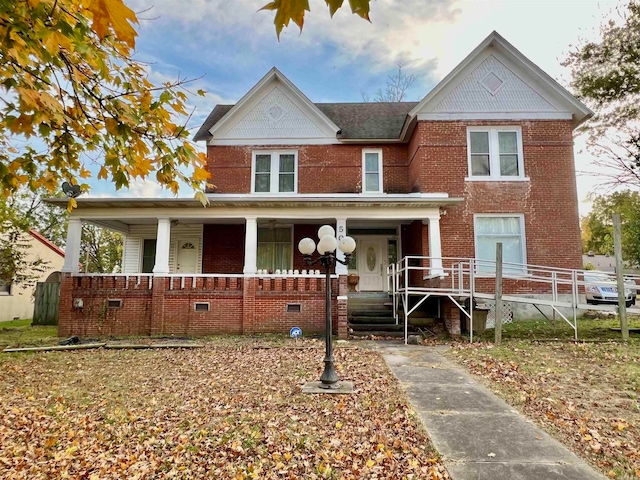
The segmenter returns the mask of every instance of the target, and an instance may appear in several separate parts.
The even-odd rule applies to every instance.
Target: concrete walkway
[[[605,479],[560,443],[545,433],[453,363],[448,361],[440,352],[449,347],[431,347],[407,346],[386,342],[377,342],[376,347],[383,355],[392,372],[400,381],[416,411],[419,415],[433,443],[443,458],[445,465],[453,480],[551,480],[555,479],[578,480],[600,480]]]

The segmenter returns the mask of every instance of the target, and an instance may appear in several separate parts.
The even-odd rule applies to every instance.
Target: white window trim
[[[522,130],[520,126],[467,126],[467,146],[468,168],[468,175],[464,181],[529,181],[529,178],[524,175],[523,146],[522,137]],[[516,132],[518,148],[518,176],[500,176],[500,166],[498,144],[498,132]],[[471,149],[471,132],[479,132],[489,132],[489,161],[491,176],[472,176]]]
[[[474,254],[476,259],[478,259],[477,224],[477,219],[482,218],[494,218],[519,217],[522,242],[522,264],[527,266],[527,241],[524,218],[524,214],[520,213],[487,213],[485,214],[474,214]],[[495,277],[495,271],[478,271],[476,267],[476,277]],[[522,273],[511,272],[503,276],[514,277],[516,276],[523,277],[530,275],[525,271],[520,272]]]
[[[289,195],[298,193],[298,150],[254,150],[252,153],[251,180],[251,194],[270,195]],[[283,154],[287,155],[290,154],[294,154],[294,188],[293,192],[279,192],[279,156]],[[256,159],[257,155],[271,155],[270,186],[270,192],[255,192]],[[275,171],[277,174],[273,175]]]
[[[378,194],[384,192],[383,177],[383,149],[362,149],[362,186],[361,190],[363,194]],[[378,154],[379,183],[379,189],[376,191],[365,191],[366,183],[366,153],[374,153]]]
[[[10,284],[9,282],[9,287],[8,291],[0,291],[0,296],[12,296],[13,294],[13,289],[14,285],[12,281]]]

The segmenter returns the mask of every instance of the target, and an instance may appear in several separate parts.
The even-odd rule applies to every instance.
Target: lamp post
[[[326,348],[324,362],[324,371],[320,379],[320,388],[329,389],[337,388],[338,376],[335,370],[332,346],[331,303],[331,287],[330,270],[338,263],[347,265],[356,246],[354,238],[346,236],[339,241],[335,236],[335,230],[330,225],[324,225],[318,231],[319,241],[317,245],[317,250],[320,256],[314,260],[310,257],[316,249],[315,241],[310,238],[304,238],[299,242],[298,247],[308,265],[319,263],[325,269],[326,287],[326,327],[325,338]],[[339,245],[345,256],[344,261],[336,258],[336,249]]]

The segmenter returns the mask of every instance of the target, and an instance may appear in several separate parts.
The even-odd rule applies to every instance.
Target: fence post
[[[613,221],[614,247],[616,270],[618,297],[618,306],[622,337],[624,342],[628,342],[629,338],[629,334],[626,311],[626,292],[623,275],[622,249],[621,232],[621,219],[619,213],[613,213],[612,217]]]
[[[495,345],[500,345],[502,338],[502,290],[503,285],[502,278],[502,260],[503,254],[502,247],[502,243],[497,243],[496,248],[495,282],[495,306],[494,310],[495,314]]]

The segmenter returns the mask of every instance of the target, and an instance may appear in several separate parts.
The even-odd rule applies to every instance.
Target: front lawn
[[[620,333],[610,331],[609,327],[616,326],[616,320],[581,320],[578,328],[584,342],[574,343],[570,341],[572,330],[559,324],[555,329],[545,322],[521,322],[505,326],[504,341],[499,348],[487,343],[458,344],[448,353],[452,358],[481,378],[497,393],[609,477],[614,478],[640,478],[640,335],[632,334],[628,346],[620,341]],[[494,334],[492,329],[484,338]]]
[[[31,346],[52,345],[56,344],[59,340],[57,336],[57,326],[31,326],[31,319],[27,320],[17,320],[0,322],[0,350],[8,346]]]
[[[8,478],[133,478],[426,478],[430,479],[447,478],[437,456],[393,377],[377,352],[355,348],[337,348],[336,359],[341,378],[355,382],[355,395],[305,395],[300,392],[302,384],[320,377],[323,354],[321,342],[300,342],[297,348],[265,348],[247,339],[234,344],[211,341],[198,350],[96,350],[4,355],[0,377],[0,468]]]

